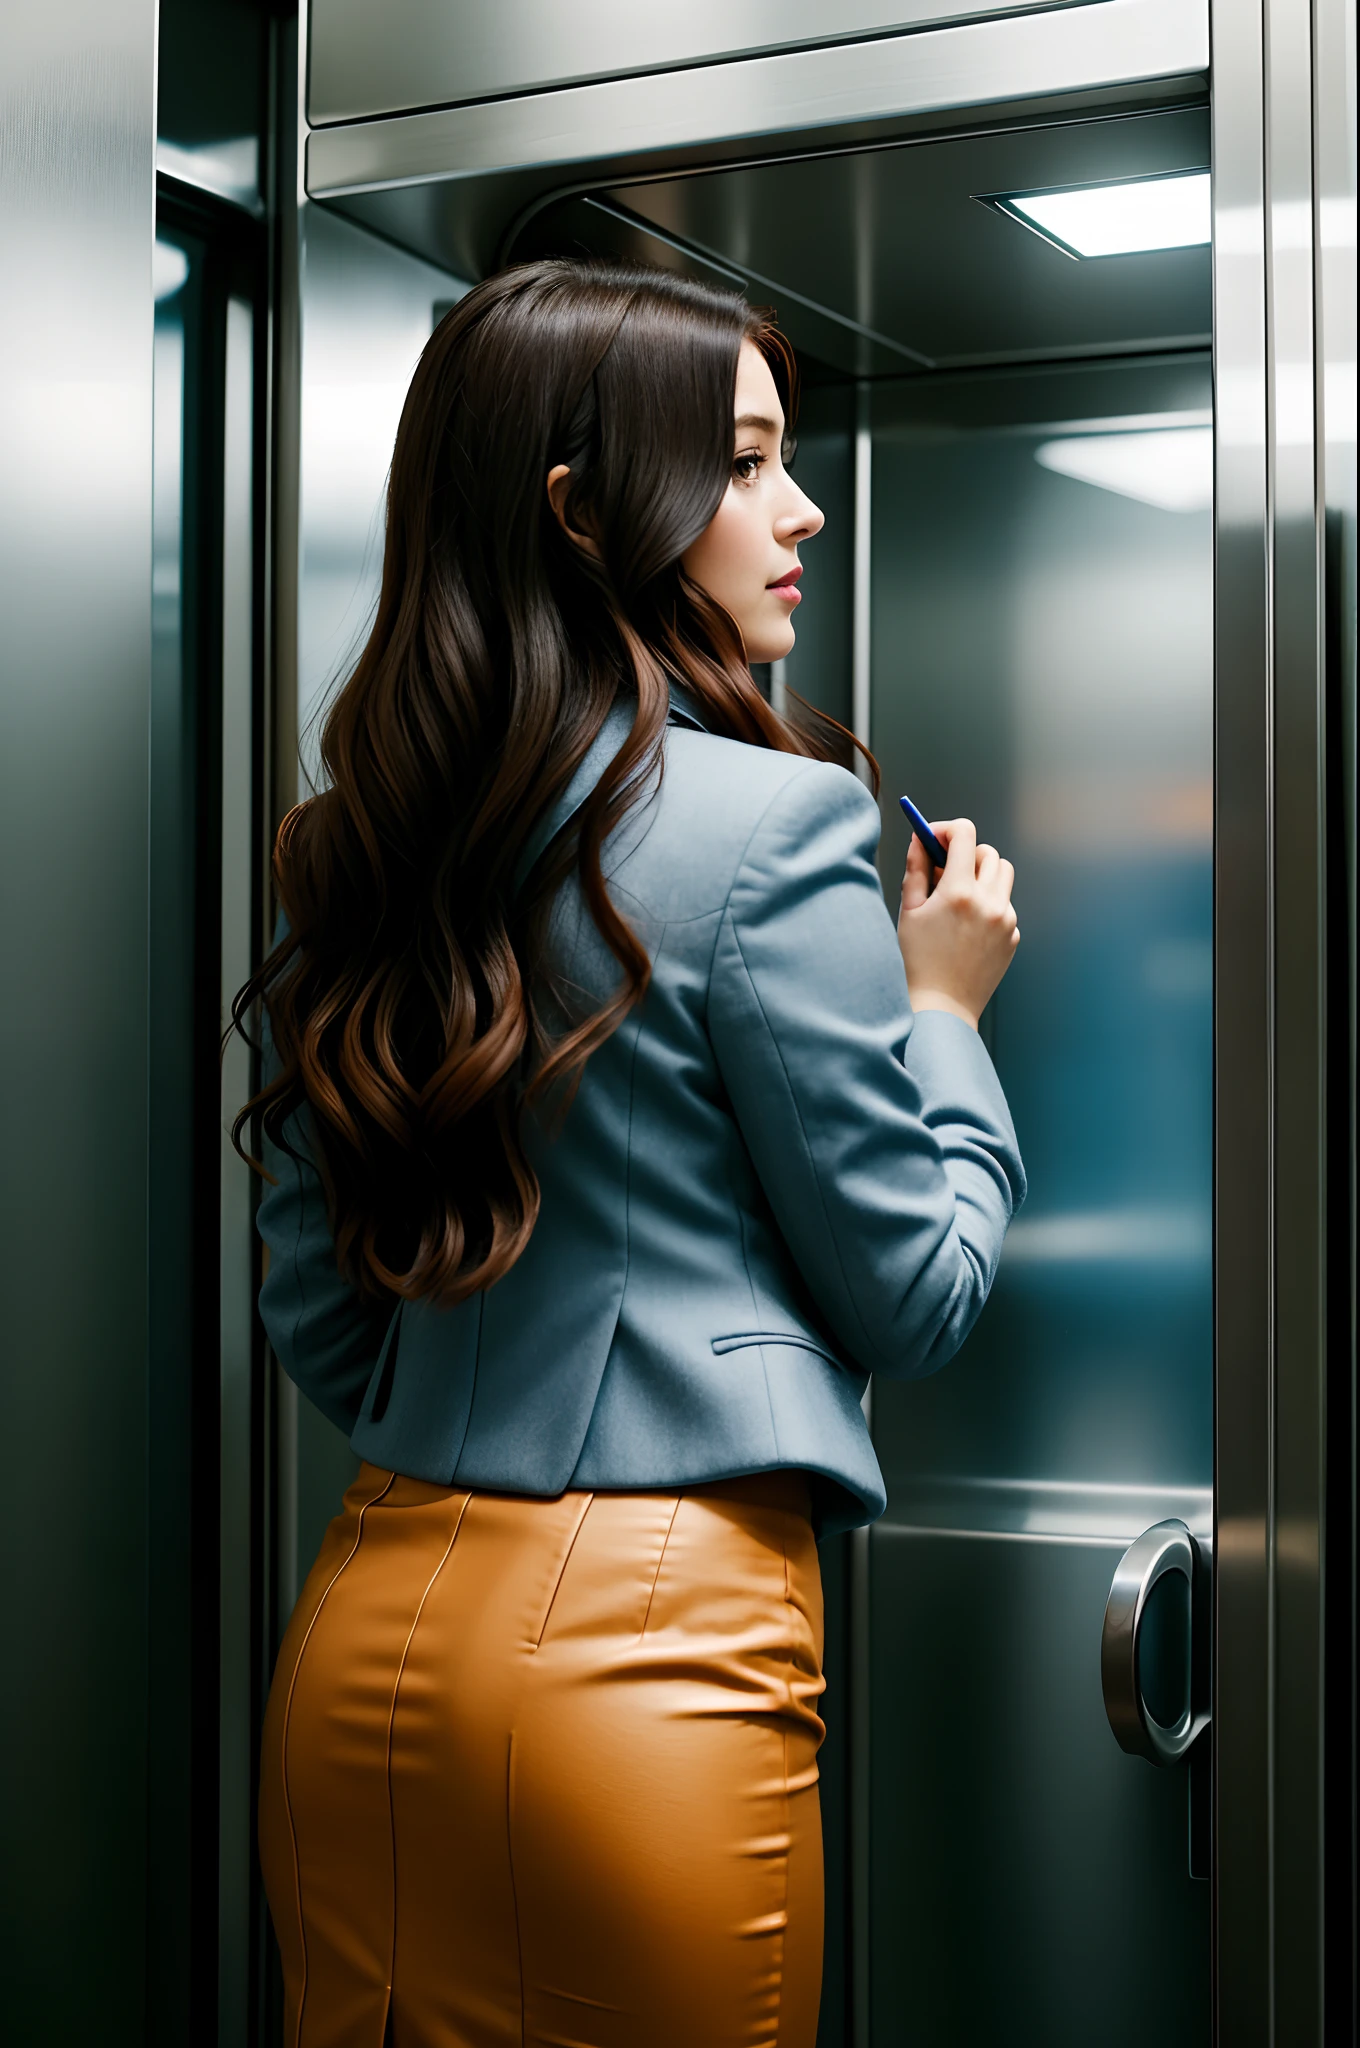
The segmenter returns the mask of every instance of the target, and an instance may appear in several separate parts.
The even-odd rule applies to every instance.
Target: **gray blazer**
[[[592,1059],[558,1135],[531,1124],[527,1142],[542,1188],[541,1214],[525,1254],[500,1283],[456,1307],[364,1305],[339,1275],[320,1182],[311,1165],[274,1148],[258,1223],[271,1255],[260,1311],[282,1367],[370,1462],[428,1481],[547,1496],[568,1489],[667,1489],[783,1466],[809,1472],[822,1534],[881,1514],[886,1494],[860,1403],[869,1375],[924,1376],[956,1352],[984,1304],[1025,1178],[1004,1096],[979,1035],[950,1014],[912,1013],[896,937],[874,866],[880,819],[872,797],[848,771],[709,735],[690,700],[674,691],[660,783],[624,821],[604,851],[609,887],[653,958],[649,993]],[[603,1001],[618,971],[569,879],[554,910],[553,953],[573,982]],[[526,869],[587,796],[632,723],[622,702],[526,853]]]

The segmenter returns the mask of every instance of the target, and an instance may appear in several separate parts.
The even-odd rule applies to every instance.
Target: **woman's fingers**
[[[977,843],[975,826],[971,820],[962,818],[946,822],[932,823],[932,829],[946,849],[947,861],[943,872],[945,880],[952,884],[970,884],[975,879]]]
[[[1009,922],[1014,923],[1016,915],[1011,899],[1014,880],[1014,868],[1010,862],[998,858],[996,864],[987,877],[979,877],[979,888],[985,888],[987,898],[995,913],[999,913]]]
[[[912,840],[904,883],[898,933],[911,999],[917,1008],[945,1008],[975,1024],[1008,967],[1019,938],[1018,919],[1010,898],[1015,868],[991,844],[979,844],[972,820],[958,819],[931,824],[946,852],[945,868],[937,878],[919,842]]]
[[[930,893],[933,866],[918,838],[913,834],[910,844],[902,890],[901,904],[904,913],[917,909],[926,902]]]

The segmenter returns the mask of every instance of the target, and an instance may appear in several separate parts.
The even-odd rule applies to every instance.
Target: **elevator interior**
[[[300,724],[307,732],[363,621],[377,565],[376,506],[402,384],[435,315],[477,274],[522,257],[575,251],[638,259],[737,287],[777,311],[803,365],[797,476],[828,517],[808,549],[797,648],[772,680],[866,736],[883,767],[882,883],[894,899],[907,844],[895,796],[905,789],[933,815],[969,814],[1015,861],[1024,945],[983,1026],[1012,1103],[1032,1185],[985,1318],[962,1356],[935,1382],[874,1387],[872,1422],[891,1505],[874,1532],[828,1547],[827,1973],[820,2041],[955,2047],[1014,2038],[1064,2044],[1145,2042],[1208,2042],[1210,2023],[1209,1889],[1191,1869],[1189,1772],[1155,1769],[1116,1748],[1101,1696],[1100,1625],[1115,1563],[1142,1529],[1174,1516],[1208,1549],[1212,1525],[1211,1059],[1213,774],[1211,288],[1207,245],[1080,262],[985,202],[989,196],[1208,169],[1209,121],[1203,87],[1006,118],[962,112],[939,133],[814,147],[775,160],[687,162],[677,175],[542,177],[451,197],[410,182],[308,206],[304,252]],[[348,1471],[348,1447],[299,1415],[299,1568],[304,1569]],[[343,390],[381,391],[367,476],[354,475],[348,544],[323,423],[362,416]],[[1187,1631],[1169,1584],[1145,1672],[1160,1618],[1173,1667]],[[1140,1961],[1110,1996],[1110,1929]],[[1170,1720],[1190,1673],[1163,1671]]]
[[[976,1338],[937,1382],[876,1388],[873,1422],[893,1504],[876,1531],[828,1549],[827,1970],[822,2043],[1207,2040],[1229,2048],[1355,2040],[1355,0],[578,0],[19,0],[0,30],[0,243],[9,315],[0,326],[0,807],[7,943],[4,1354],[15,1453],[5,1502],[10,1601],[0,1960],[16,2039],[240,2048],[279,2040],[279,1990],[250,1831],[262,1705],[283,1623],[352,1463],[348,1446],[296,1398],[262,1341],[252,1183],[222,1132],[251,1085],[240,1049],[220,1062],[222,1008],[270,943],[270,846],[314,759],[315,715],[365,633],[381,553],[383,484],[405,387],[439,309],[512,255],[538,246],[627,250],[736,283],[781,312],[807,372],[798,469],[829,523],[809,549],[796,655],[767,681],[848,716],[884,762],[884,887],[901,864],[900,788],[934,811],[966,809],[1017,858],[1025,945],[986,1026],[1019,1120],[1033,1188]],[[1121,1753],[1103,1712],[1101,1606],[1125,1541],[1161,1517],[1205,1534],[1213,1484],[1210,1882],[1188,1875],[1188,1776]],[[1213,249],[1076,262],[992,210],[998,192],[1212,164]],[[1141,1683],[1172,1713],[1185,1675],[1142,1658]]]

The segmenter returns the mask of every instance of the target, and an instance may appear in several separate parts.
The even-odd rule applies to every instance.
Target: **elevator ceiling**
[[[513,256],[586,250],[638,258],[707,278],[740,283],[755,303],[772,303],[799,351],[846,375],[900,375],[939,369],[1150,351],[1208,344],[1211,320],[1210,252],[1203,246],[1078,261],[981,202],[979,196],[1207,168],[1209,161],[1208,109],[1193,108],[973,134],[877,149],[726,168],[590,191],[547,203],[523,226],[510,251]]]

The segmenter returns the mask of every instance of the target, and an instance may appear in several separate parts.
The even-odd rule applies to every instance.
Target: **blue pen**
[[[900,805],[932,863],[941,870],[947,863],[947,852],[932,831],[924,816],[906,795],[900,797]]]

